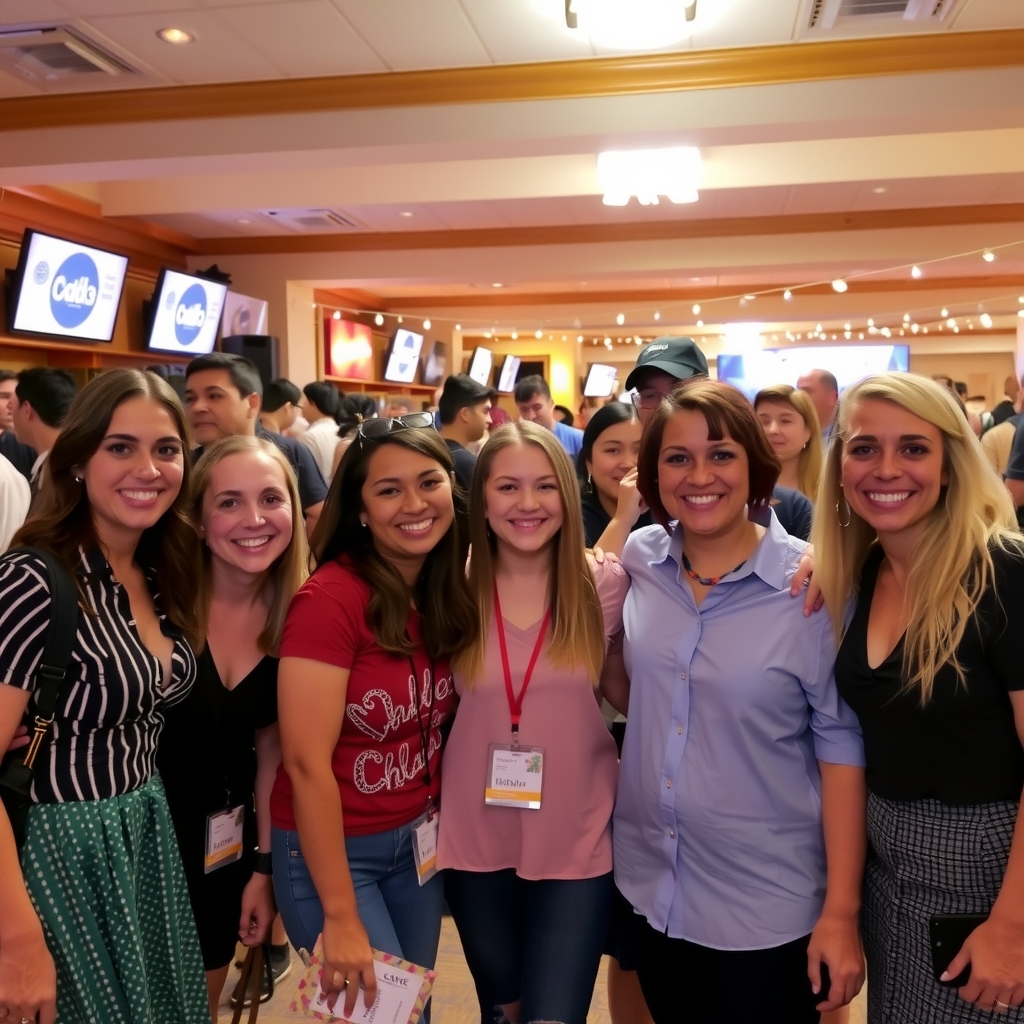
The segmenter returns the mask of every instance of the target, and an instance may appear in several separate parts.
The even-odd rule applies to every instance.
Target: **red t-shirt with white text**
[[[391,830],[416,819],[427,807],[428,793],[436,805],[440,794],[441,724],[454,712],[455,698],[450,665],[446,658],[433,663],[421,646],[413,655],[414,674],[408,657],[391,654],[378,645],[366,617],[371,589],[345,559],[322,565],[297,593],[290,606],[280,647],[280,656],[314,660],[350,670],[341,733],[331,761],[341,796],[346,834],[363,835]],[[271,796],[271,816],[274,827],[295,831],[291,782],[283,767],[279,768]],[[416,644],[421,638],[419,613],[411,609],[406,629]],[[429,787],[424,769],[423,737],[429,735]]]

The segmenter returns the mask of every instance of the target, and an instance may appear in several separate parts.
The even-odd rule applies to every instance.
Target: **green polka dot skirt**
[[[43,924],[46,940],[57,967],[57,1024],[209,1024],[210,1018],[202,959],[179,854],[161,782],[156,778],[133,792],[104,800],[32,805],[21,860],[27,889]]]

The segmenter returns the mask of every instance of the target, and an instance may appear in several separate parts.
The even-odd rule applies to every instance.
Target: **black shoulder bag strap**
[[[70,664],[78,629],[79,609],[76,585],[65,567],[53,553],[44,549],[27,547],[9,550],[3,557],[18,553],[30,553],[45,563],[49,580],[51,605],[43,652],[34,676],[34,708],[26,713],[26,723],[31,731],[29,746],[7,754],[0,768],[0,795],[8,812],[19,848],[24,840],[24,826],[30,800],[33,765],[53,722],[61,690]]]

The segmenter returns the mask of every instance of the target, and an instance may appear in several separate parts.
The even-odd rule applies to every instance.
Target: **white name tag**
[[[413,855],[420,887],[437,874],[436,854],[439,825],[439,812],[435,812],[413,829]]]
[[[489,763],[488,782],[485,792],[485,804],[526,809],[540,809],[541,805],[545,752],[541,747],[513,746],[491,743],[489,747]]]
[[[205,873],[210,873],[228,864],[238,861],[243,854],[243,830],[245,809],[243,804],[208,816],[205,861]]]

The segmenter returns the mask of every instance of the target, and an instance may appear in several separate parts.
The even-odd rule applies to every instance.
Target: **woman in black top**
[[[833,434],[812,538],[817,552],[817,577],[840,634],[850,597],[858,598],[837,658],[836,677],[840,692],[861,719],[867,760],[869,855],[864,889],[862,922],[868,962],[869,1024],[963,1024],[990,1020],[993,1012],[1024,1022],[1024,824],[1018,820],[1024,769],[1024,551],[1007,493],[988,465],[960,409],[943,387],[914,374],[882,374],[867,378],[844,393]],[[935,982],[930,955],[929,920],[940,913],[989,915],[951,955],[944,977],[952,982],[969,963],[970,979],[959,988]]]
[[[197,637],[190,601],[195,540],[185,514],[190,437],[179,401],[167,384],[152,373],[116,368],[97,377],[75,399],[49,456],[49,476],[35,511],[14,539],[15,546],[31,545],[52,550],[76,582],[81,606],[76,642],[51,729],[35,763],[25,843],[18,856],[6,813],[0,807],[0,1020],[53,1022],[55,1013],[63,1024],[195,1024],[206,1019],[207,1005],[197,938],[166,803],[154,763],[165,710],[186,697],[196,672],[188,640]],[[51,605],[47,572],[37,556],[18,553],[0,565],[0,750],[5,750],[26,708],[31,709]]]
[[[596,411],[591,417],[584,432],[581,449],[577,457],[577,474],[580,479],[585,539],[586,545],[620,555],[630,531],[652,524],[636,485],[636,470],[642,427],[632,406],[614,401]]]
[[[202,566],[195,585],[197,618],[206,637],[198,655],[198,678],[187,700],[170,711],[157,758],[181,852],[205,965],[211,1019],[215,1022],[221,993],[238,939],[250,946],[266,941],[276,911],[271,883],[269,796],[280,758],[277,718],[277,648],[289,601],[307,574],[308,554],[296,482],[283,455],[274,445],[255,437],[230,436],[208,447],[195,468],[190,507],[203,542]],[[211,846],[210,828],[217,829]]]

